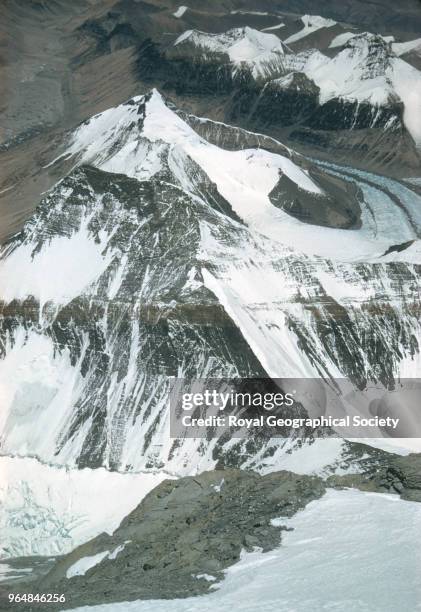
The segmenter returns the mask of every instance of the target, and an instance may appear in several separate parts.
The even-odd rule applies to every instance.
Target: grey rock
[[[64,592],[69,607],[142,599],[185,597],[209,591],[210,583],[196,578],[199,574],[210,573],[218,579],[223,577],[223,570],[237,561],[243,548],[250,550],[257,546],[266,551],[278,546],[281,541],[281,529],[272,525],[270,520],[281,515],[289,517],[312,501],[321,497],[325,491],[323,481],[318,477],[298,475],[284,471],[262,476],[252,472],[229,469],[206,472],[198,476],[165,481],[147,495],[137,508],[126,517],[112,535],[102,534],[59,559],[45,577],[36,585],[27,585],[24,589],[42,592]],[[83,575],[66,578],[67,572],[78,560],[107,551],[105,557]],[[220,491],[215,490],[223,473],[224,485]]]

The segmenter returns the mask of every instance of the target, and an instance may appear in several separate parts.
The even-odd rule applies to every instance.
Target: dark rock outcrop
[[[213,471],[177,480],[166,480],[145,497],[136,509],[128,515],[112,535],[103,534],[81,546],[57,561],[49,573],[36,585],[25,585],[25,592],[56,592],[65,594],[67,604],[59,606],[61,610],[79,605],[89,605],[144,599],[184,597],[208,592],[211,584],[209,575],[219,581],[223,576],[223,570],[239,560],[241,551],[259,547],[267,552],[280,544],[282,529],[272,525],[271,520],[278,517],[290,517],[310,502],[320,498],[325,492],[323,481],[316,476],[303,476],[284,471],[261,476],[252,472],[231,469]],[[77,575],[77,564],[81,559],[97,556],[96,563],[82,575]],[[36,604],[27,604],[27,611],[38,609]],[[50,609],[56,609],[52,603]]]
[[[380,458],[372,457],[367,461],[364,469],[359,474],[335,475],[328,478],[327,485],[339,488],[346,487],[350,487],[368,491],[384,492],[398,494],[405,500],[421,502],[421,454],[410,454],[407,456],[402,456],[388,455]]]

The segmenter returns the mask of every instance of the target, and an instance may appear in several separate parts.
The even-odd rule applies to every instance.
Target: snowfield
[[[338,612],[395,612],[420,609],[421,589],[419,578],[421,554],[414,542],[418,542],[421,528],[421,505],[414,502],[401,501],[395,496],[348,491],[329,490],[321,500],[312,502],[303,510],[290,519],[282,519],[274,523],[294,529],[282,533],[282,544],[278,549],[264,554],[258,551],[242,555],[241,561],[227,570],[225,580],[219,585],[215,585],[215,592],[194,598],[166,601],[145,601],[77,608],[77,612],[219,612],[229,610],[236,612],[303,612],[327,610]]]
[[[39,302],[41,311],[45,303],[50,300],[61,305],[67,303],[79,295],[106,270],[112,259],[112,252],[105,253],[108,236],[101,233],[99,242],[94,241],[87,228],[89,217],[77,232],[68,237],[54,237],[45,248],[38,252],[34,252],[34,245],[28,243],[12,253],[0,266],[0,296],[4,301],[9,302],[15,299],[21,300],[30,295],[36,298]]]

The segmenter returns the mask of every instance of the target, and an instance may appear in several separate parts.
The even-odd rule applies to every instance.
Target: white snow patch
[[[230,13],[231,14],[253,15],[258,16],[270,16],[274,14],[270,13],[261,11],[257,11],[237,10],[231,10]]]
[[[99,235],[100,241],[96,242],[88,228],[89,218],[86,218],[79,229],[69,237],[55,236],[38,251],[34,252],[34,244],[30,242],[21,245],[9,255],[0,260],[0,299],[8,303],[14,299],[23,300],[29,296],[33,296],[40,304],[40,309],[47,301],[52,301],[58,304],[65,304],[81,294],[94,281],[106,270],[112,259],[112,254],[110,250],[106,251],[108,236],[102,231]]]
[[[185,13],[188,9],[188,7],[186,6],[180,6],[173,14],[173,16],[177,18],[181,18]]]
[[[320,29],[325,28],[329,28],[334,26],[338,23],[331,19],[327,19],[320,16],[308,15],[304,15],[301,20],[305,26],[298,32],[286,38],[284,42],[288,44],[293,43],[313,33]]]
[[[414,40],[405,42],[396,42],[392,44],[392,49],[395,54],[400,57],[401,56],[408,53],[413,52],[418,53],[416,54],[421,55],[421,38],[419,38]]]
[[[223,477],[218,485],[212,485],[214,490],[219,493],[221,490],[224,484],[224,479]]]
[[[333,39],[329,45],[329,48],[334,48],[338,47],[343,46],[352,38],[356,36],[356,33],[349,32],[345,32],[338,35]]]
[[[285,27],[285,23],[280,23],[277,25],[268,27],[261,30],[263,32],[274,31],[282,28]]]
[[[69,579],[76,576],[81,576],[85,575],[88,570],[94,567],[100,563],[103,559],[109,555],[109,551],[105,551],[92,556],[83,557],[69,567],[66,573],[66,577]]]
[[[113,551],[108,554],[108,558],[111,560],[112,560],[116,559],[119,554],[123,551],[126,545],[126,544],[130,543],[130,539],[129,541],[127,541],[123,544],[116,547]]]
[[[214,582],[216,579],[217,578],[213,576],[205,573],[206,574],[202,574],[196,575],[197,580],[198,579],[204,579],[209,582]]]

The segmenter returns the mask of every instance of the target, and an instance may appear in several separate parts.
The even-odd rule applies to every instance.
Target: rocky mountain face
[[[201,128],[208,141],[192,128],[199,122],[169,107],[157,90],[92,118],[73,133],[66,153],[54,163],[70,163],[76,168],[50,191],[31,221],[3,250],[0,280],[2,291],[2,386],[5,396],[2,427],[2,451],[8,454],[29,454],[47,462],[124,470],[165,467],[171,470],[193,457],[209,466],[222,459],[232,465],[256,464],[256,451],[273,446],[270,441],[238,441],[235,454],[231,442],[184,444],[167,438],[170,378],[344,376],[362,388],[370,379],[387,385],[416,366],[419,353],[419,259],[420,197],[396,181],[306,160],[278,144],[277,152],[255,147],[258,136],[210,122]],[[8,379],[18,361],[19,369]]]

